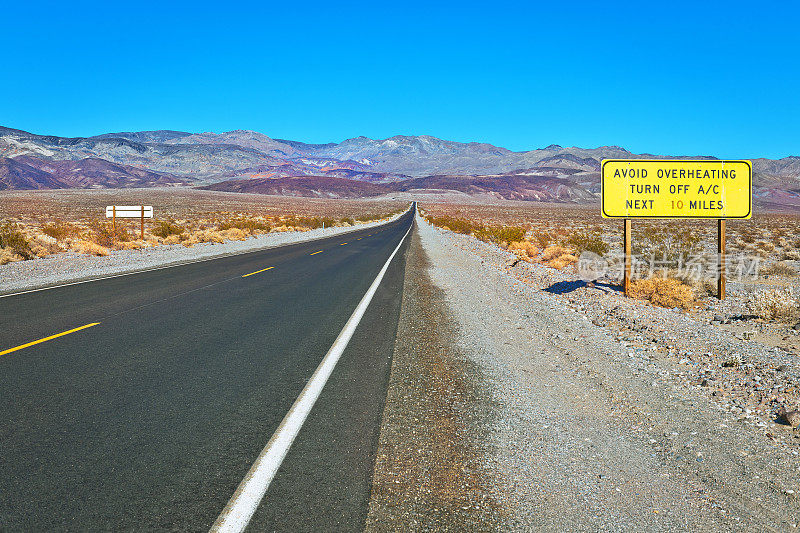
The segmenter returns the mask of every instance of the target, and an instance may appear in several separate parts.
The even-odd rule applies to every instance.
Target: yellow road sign
[[[601,200],[603,218],[750,218],[752,202],[752,166],[749,160],[658,160],[632,159],[628,160],[603,160],[601,168]]]

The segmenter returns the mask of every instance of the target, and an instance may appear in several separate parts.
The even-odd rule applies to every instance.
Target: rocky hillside
[[[461,143],[428,136],[397,136],[386,139],[354,138],[337,143],[315,144],[272,138],[258,132],[239,130],[223,133],[195,133],[165,130],[111,133],[83,138],[69,138],[34,134],[0,126],[0,164],[4,188],[52,187],[60,183],[76,183],[83,187],[114,187],[162,185],[169,175],[179,182],[206,185],[232,179],[237,181],[227,187],[243,187],[242,180],[277,179],[304,176],[336,178],[379,184],[405,183],[387,190],[434,189],[438,187],[469,194],[530,200],[594,201],[600,189],[600,161],[610,158],[659,158],[672,156],[632,153],[619,146],[606,146],[590,149],[552,145],[539,149],[517,152],[485,143]],[[800,205],[800,157],[788,157],[778,160],[754,159],[754,195],[761,204]],[[20,156],[35,158],[43,162],[101,160],[110,164],[108,174],[96,163],[97,171],[69,182],[54,175],[55,182],[42,174],[41,165],[28,162]],[[120,178],[119,168],[135,169],[152,173],[124,179]]]
[[[361,198],[378,196],[392,191],[390,186],[358,181],[344,178],[328,177],[305,177],[298,177],[260,178],[246,179],[233,179],[202,187],[201,189],[230,192],[267,194],[272,195],[323,198]]]
[[[432,176],[388,183],[370,183],[349,179],[326,177],[298,177],[233,179],[202,187],[207,190],[292,196],[343,198],[357,198],[383,195],[401,192],[443,193],[454,192],[483,198],[530,201],[567,202],[593,202],[596,196],[568,180],[552,177],[510,173],[504,175],[482,176]]]
[[[0,190],[11,189],[51,189],[74,188],[115,188],[156,187],[186,185],[187,181],[168,174],[115,163],[96,158],[86,158],[76,161],[50,161],[27,155],[10,158],[0,158]]]

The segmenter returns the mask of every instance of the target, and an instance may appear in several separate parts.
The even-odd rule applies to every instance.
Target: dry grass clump
[[[11,262],[21,261],[25,259],[18,254],[17,254],[10,248],[0,248],[0,265],[4,265]]]
[[[109,253],[109,249],[97,243],[80,239],[75,239],[70,243],[70,247],[73,251],[89,255],[102,256],[107,256]]]
[[[552,239],[551,235],[549,233],[542,231],[534,231],[533,234],[535,238],[539,244],[542,248],[546,248],[550,243]]]
[[[532,262],[532,258],[539,254],[539,250],[534,244],[527,240],[522,241],[515,241],[510,244],[507,249],[514,254],[521,260]]]
[[[223,222],[219,225],[219,229],[223,231],[225,230],[236,229],[247,232],[249,234],[266,233],[270,231],[272,225],[259,218],[246,218],[244,217]]]
[[[585,251],[589,251],[602,256],[608,253],[610,247],[604,240],[601,233],[576,232],[567,239],[567,244],[576,249],[578,253]]]
[[[281,227],[288,228],[301,228],[314,229],[332,227],[350,226],[354,225],[353,219],[348,217],[344,217],[340,220],[330,217],[300,216],[293,215],[289,216],[280,217]]]
[[[760,240],[755,243],[756,250],[763,253],[767,254],[775,250],[775,246],[772,242],[768,242],[764,240]]]
[[[185,247],[189,247],[195,244],[203,243],[220,244],[224,243],[223,233],[213,230],[207,229],[193,232],[185,239],[180,241]]]
[[[572,254],[565,254],[561,256],[546,263],[550,267],[559,270],[561,270],[576,263],[579,258]]]
[[[630,292],[631,296],[638,299],[648,300],[652,303],[663,307],[689,309],[695,304],[695,297],[694,292],[691,287],[676,279],[662,278],[650,278],[648,279],[631,281]]]
[[[42,233],[59,241],[64,240],[69,237],[80,235],[80,230],[76,225],[72,224],[66,223],[56,218],[53,222],[44,224],[41,229]]]
[[[34,255],[38,257],[44,257],[62,251],[62,248],[57,239],[45,234],[35,234],[29,241],[30,248]]]
[[[17,255],[25,259],[32,259],[34,255],[29,243],[16,224],[7,222],[0,227],[0,248],[7,248],[10,254]]]
[[[786,287],[788,288],[773,289],[760,291],[752,294],[747,302],[748,310],[753,314],[763,319],[786,322],[790,322],[800,318],[800,302],[795,294],[794,287]]]
[[[784,277],[793,277],[798,275],[797,269],[791,265],[781,262],[775,262],[768,267],[762,270],[761,273],[766,276],[774,275]]]
[[[179,236],[185,232],[186,228],[178,224],[173,220],[158,220],[154,222],[154,226],[150,231],[151,234],[165,239],[174,235]]]
[[[544,250],[540,259],[543,262],[548,262],[563,256],[570,254],[570,250],[558,245],[554,245],[548,247]]]
[[[572,265],[578,261],[578,257],[574,255],[572,250],[558,245],[554,245],[546,248],[539,259],[539,262],[552,268],[560,270],[568,266]]]
[[[0,248],[9,250],[5,256],[19,256],[25,259],[31,259],[35,255],[31,248],[30,244],[16,223],[7,222],[0,227]]]
[[[690,287],[695,292],[695,298],[700,299],[717,295],[717,285],[716,280],[703,277],[694,276],[689,273],[670,269],[664,272],[662,276],[670,279],[674,279]]]
[[[91,233],[87,239],[101,246],[108,248],[116,248],[118,244],[133,240],[133,236],[128,231],[126,227],[120,223],[115,226],[111,223],[106,222],[94,221],[90,226]]]
[[[438,227],[459,233],[473,236],[482,241],[507,246],[511,243],[523,241],[527,230],[522,227],[511,225],[492,225],[447,215],[439,216],[426,215],[425,217],[428,222]]]

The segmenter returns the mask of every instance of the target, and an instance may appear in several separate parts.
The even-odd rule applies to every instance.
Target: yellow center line
[[[322,251],[319,251],[309,254],[312,255],[312,256],[318,254],[318,253],[322,253]]]
[[[358,238],[357,240],[362,240],[363,236],[362,238]]]
[[[345,243],[340,243],[340,247],[341,246],[348,244],[347,242],[343,242]]]
[[[260,270],[243,275],[242,276],[243,278],[246,277],[259,273],[269,270],[275,267],[271,266]]]
[[[92,323],[79,327],[66,331],[53,335],[5,350],[0,352],[0,356],[35,345],[41,343],[63,336],[100,324],[99,322],[95,323]]]

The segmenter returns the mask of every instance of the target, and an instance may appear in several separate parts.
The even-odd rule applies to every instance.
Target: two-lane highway
[[[410,212],[391,224],[320,240],[185,265],[0,298],[0,529],[23,530],[64,529],[78,530],[160,529],[205,530],[212,525],[314,372],[371,284],[414,222]],[[402,293],[405,239],[333,372],[251,522],[252,528],[273,530],[359,529],[364,520]]]

